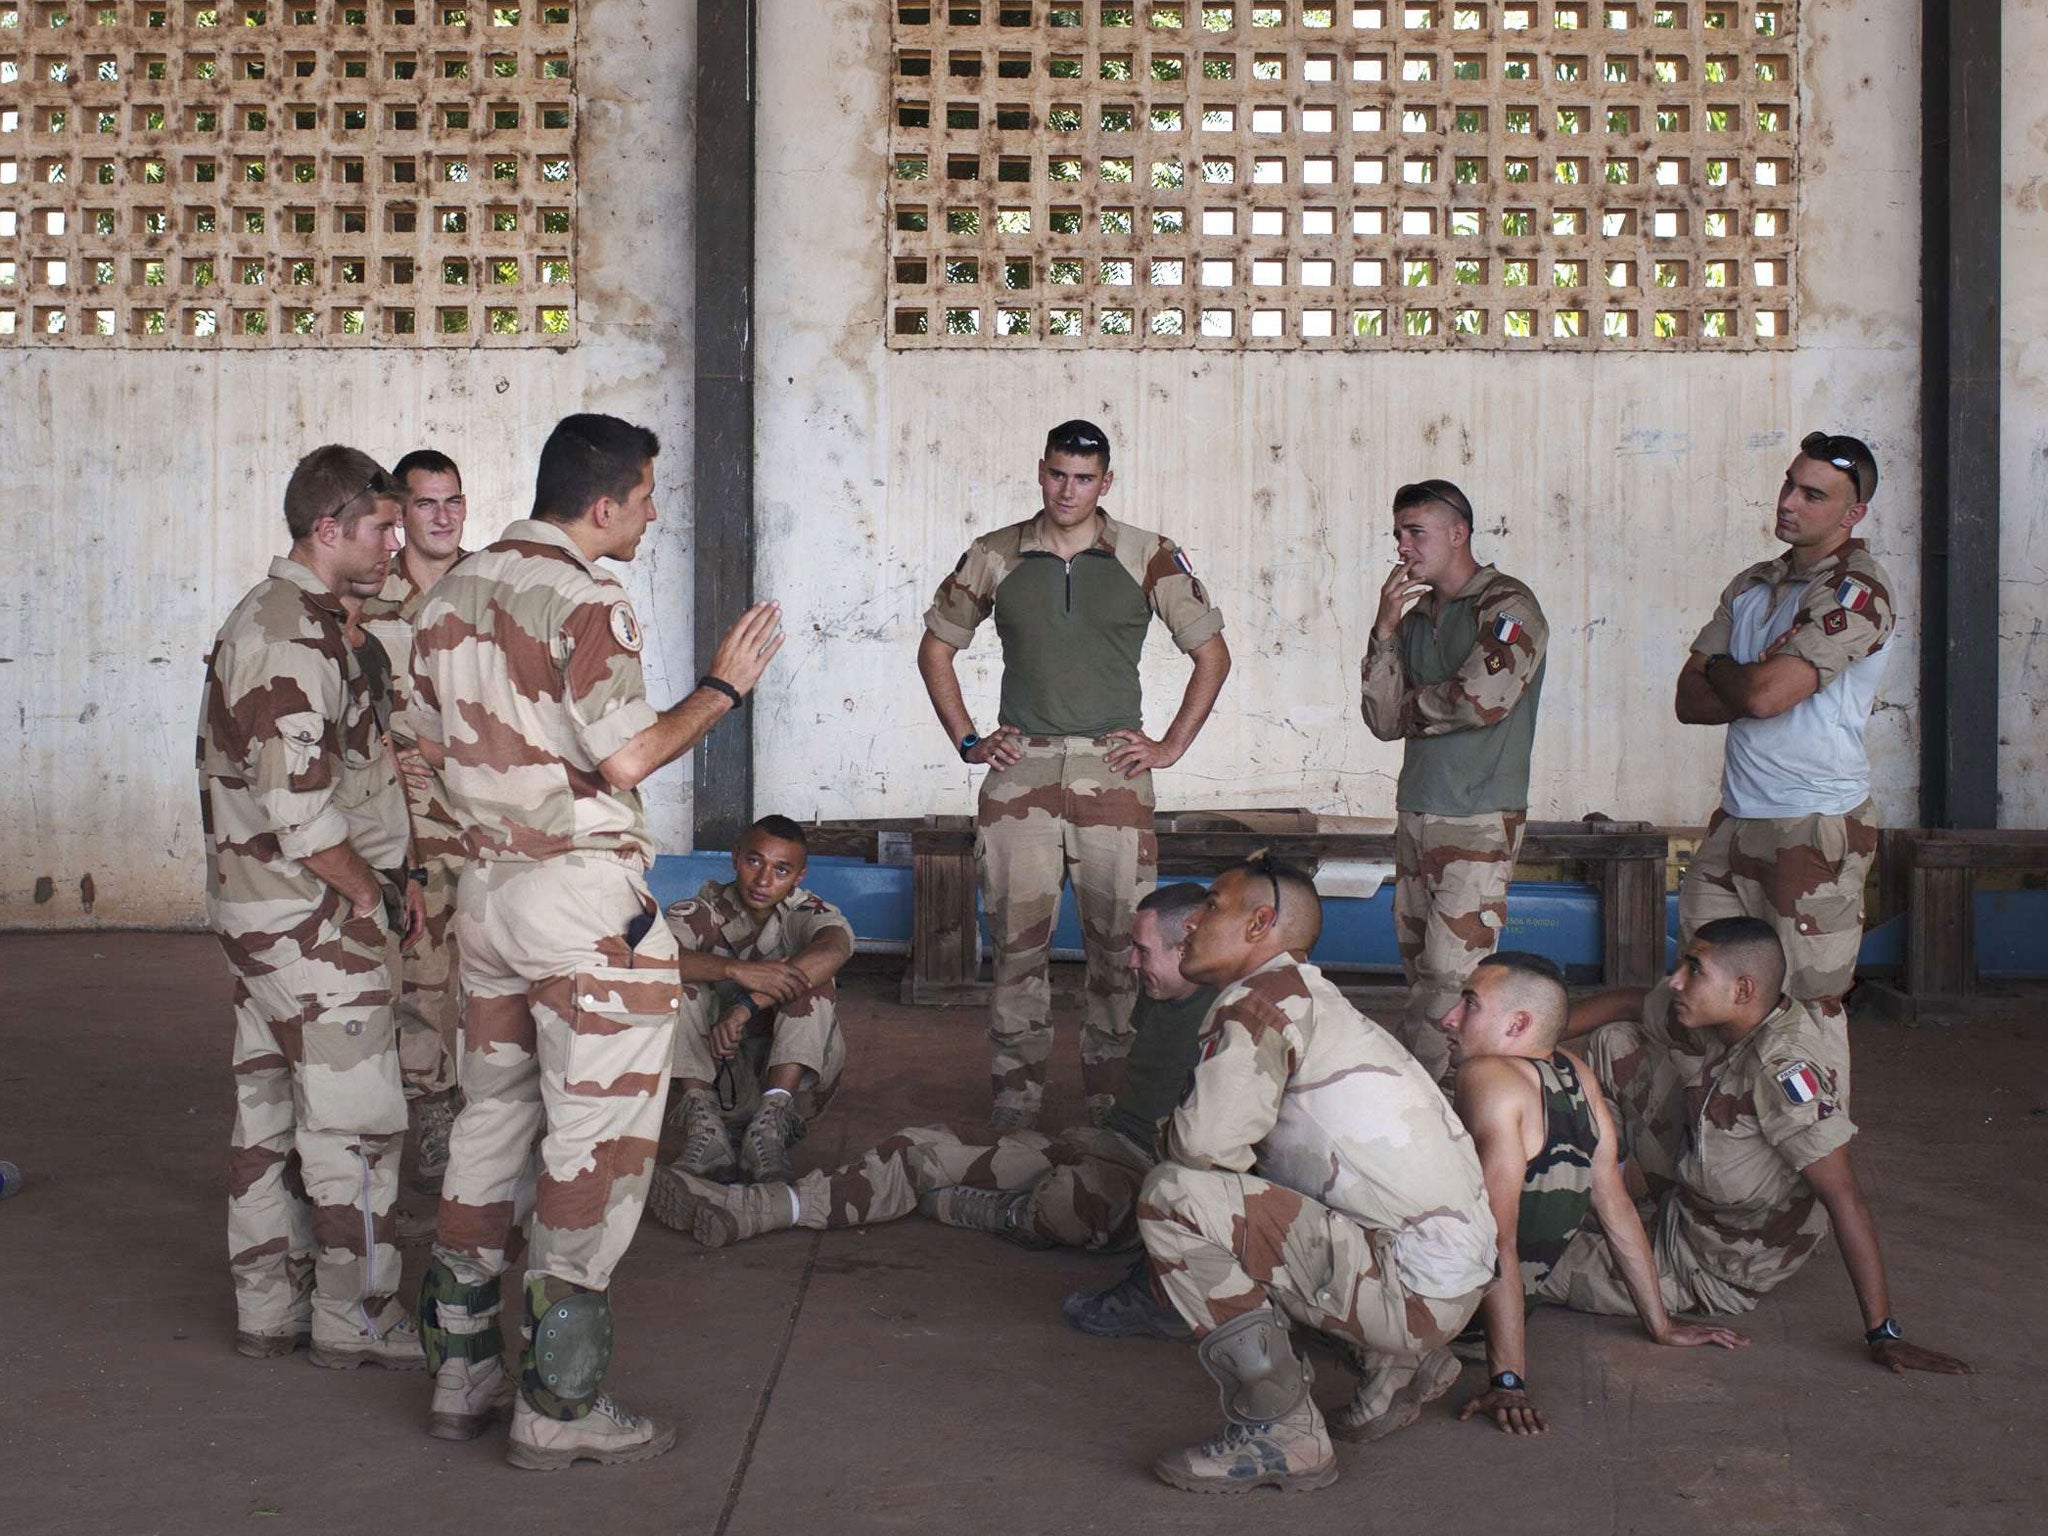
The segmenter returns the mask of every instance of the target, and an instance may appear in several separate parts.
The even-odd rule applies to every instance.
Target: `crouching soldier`
[[[683,990],[672,1077],[677,1097],[671,1120],[683,1137],[675,1169],[709,1180],[787,1182],[794,1176],[787,1150],[831,1100],[844,1066],[845,1048],[836,1013],[836,974],[853,952],[852,928],[835,907],[799,886],[808,864],[803,828],[785,816],[769,815],[747,828],[733,853],[734,880],[706,882],[696,897],[672,904],[665,915],[680,944]],[[731,1133],[740,1133],[736,1156]]]

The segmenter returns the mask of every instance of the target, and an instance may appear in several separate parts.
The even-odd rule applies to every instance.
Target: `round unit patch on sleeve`
[[[622,648],[636,654],[642,649],[642,633],[630,603],[622,600],[611,606],[609,621],[611,633]]]

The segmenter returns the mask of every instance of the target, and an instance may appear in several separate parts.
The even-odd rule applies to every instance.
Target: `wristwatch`
[[[1873,1346],[1886,1341],[1897,1341],[1903,1339],[1903,1332],[1895,1318],[1887,1317],[1882,1323],[1866,1332],[1865,1337],[1866,1345]]]
[[[1529,1389],[1526,1379],[1513,1370],[1503,1370],[1490,1378],[1489,1386],[1495,1390],[1525,1392]]]
[[[969,755],[981,742],[983,738],[976,733],[970,732],[958,741],[958,750],[963,761],[969,760]]]
[[[424,885],[428,879],[428,870],[423,866],[414,866],[406,870],[406,878],[410,881]]]

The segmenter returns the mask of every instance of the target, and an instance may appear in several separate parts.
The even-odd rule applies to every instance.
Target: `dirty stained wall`
[[[1031,469],[1047,425],[1075,414],[1098,419],[1118,445],[1114,513],[1181,539],[1225,614],[1237,669],[1202,740],[1156,784],[1162,806],[1303,805],[1330,812],[1390,815],[1400,750],[1370,737],[1357,716],[1357,668],[1391,550],[1387,510],[1396,484],[1435,474],[1457,479],[1479,508],[1478,555],[1531,582],[1548,614],[1553,641],[1534,762],[1531,815],[1702,822],[1715,804],[1721,733],[1675,724],[1668,701],[1686,646],[1735,570],[1778,549],[1768,536],[1773,497],[1800,434],[1822,425],[1872,442],[1885,476],[1866,531],[1902,594],[1903,621],[1871,733],[1878,805],[1891,823],[1913,818],[1917,785],[1918,11],[1872,0],[1810,0],[1803,5],[1799,345],[1779,354],[1196,354],[1142,351],[887,353],[882,338],[886,117],[891,89],[886,8],[838,0],[812,27],[764,29],[759,300],[761,590],[783,599],[795,639],[763,688],[759,806],[802,816],[967,811],[974,782],[933,719],[912,663],[924,606],[971,536],[1036,511]],[[1187,671],[1156,625],[1146,661],[1147,729],[1165,730]],[[960,659],[970,704],[983,731],[994,716],[996,644],[988,632]]]
[[[2002,17],[2005,58],[2002,78],[2004,198],[2002,313],[2000,670],[1999,824],[2013,827],[2048,828],[2048,287],[2040,278],[2048,263],[2048,105],[2037,85],[2048,58],[2048,7],[2039,0],[2005,0]]]
[[[580,9],[578,274],[580,342],[573,350],[407,351],[402,349],[83,353],[15,347],[0,352],[0,544],[13,558],[0,609],[0,925],[195,923],[203,918],[202,857],[192,759],[203,655],[220,620],[284,547],[282,489],[297,455],[325,441],[352,442],[388,463],[423,443],[446,450],[464,466],[473,546],[527,512],[537,451],[553,421],[569,411],[604,410],[649,424],[664,438],[657,488],[663,516],[627,577],[644,623],[650,695],[665,703],[691,674],[690,82],[694,71],[694,7],[662,0],[586,0]],[[650,819],[664,846],[688,846],[687,764],[649,782]]]

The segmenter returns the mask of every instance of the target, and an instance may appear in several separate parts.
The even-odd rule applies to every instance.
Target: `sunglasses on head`
[[[1272,902],[1276,923],[1281,910],[1281,889],[1269,851],[1262,848],[1252,853],[1245,861],[1245,867],[1255,875],[1262,875],[1271,883]]]

